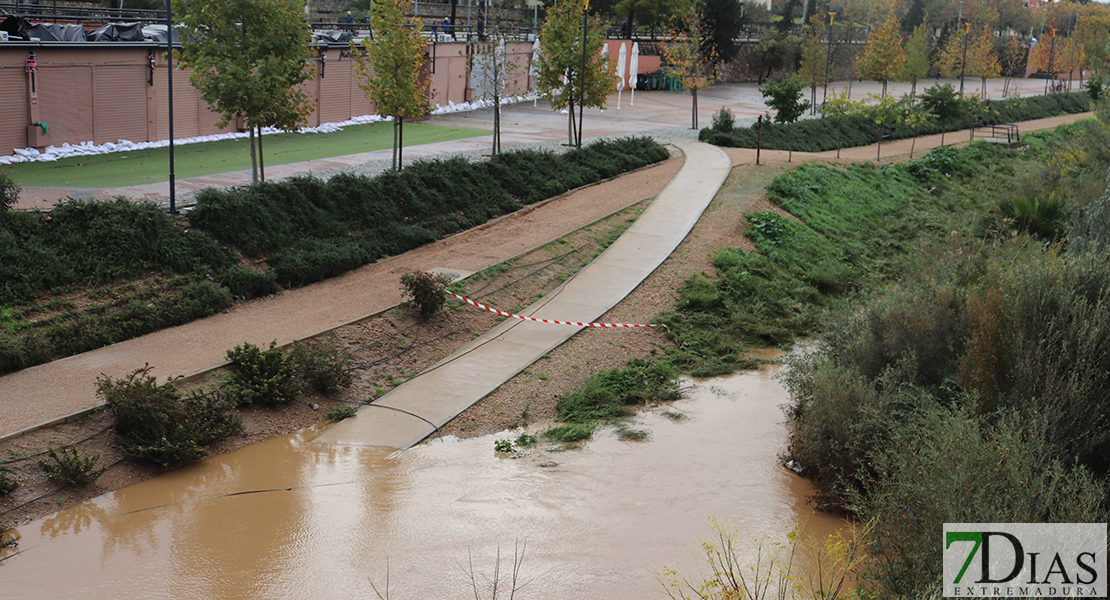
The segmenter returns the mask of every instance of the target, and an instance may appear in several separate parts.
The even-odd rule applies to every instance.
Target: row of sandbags
[[[79,24],[63,23],[33,23],[21,17],[8,15],[0,24],[0,31],[6,31],[10,40],[30,40],[35,37],[40,41],[80,41],[105,42],[152,41],[165,44],[167,29],[165,25],[144,25],[138,22],[128,23],[110,23],[103,25],[95,30],[89,31]]]

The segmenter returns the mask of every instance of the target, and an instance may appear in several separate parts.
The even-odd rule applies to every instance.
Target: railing
[[[102,7],[59,6],[55,3],[51,4],[22,2],[18,3],[0,2],[0,15],[9,15],[20,16],[32,21],[41,22],[85,23],[100,24],[117,22],[165,23],[165,10],[131,9],[118,9]]]
[[[482,40],[494,35],[498,35],[509,41],[530,42],[534,41],[537,31],[529,27],[479,27],[475,25],[467,26],[457,25],[445,30],[442,24],[423,25],[422,32],[431,41],[441,43],[457,41],[461,42]],[[374,37],[370,25],[365,22],[343,23],[321,22],[311,24],[313,31],[350,31],[354,37],[363,36]]]
[[[1020,135],[1019,128],[1016,124],[1010,123],[1000,123],[989,125],[984,125],[982,118],[969,119],[970,140],[974,140],[977,132],[979,132],[980,139],[995,143],[1002,143],[1011,144],[1020,141]]]

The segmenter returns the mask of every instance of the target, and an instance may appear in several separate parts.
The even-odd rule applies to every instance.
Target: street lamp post
[[[174,158],[174,134],[173,121],[174,117],[173,102],[173,65],[172,42],[172,15],[171,0],[165,0],[167,32],[167,63],[168,85],[168,119],[169,129],[168,133],[169,141],[169,165],[170,213],[176,214]]]
[[[587,41],[588,13],[588,6],[589,0],[586,0],[583,13],[582,61],[582,67],[580,77],[580,92],[579,115],[576,147],[580,149],[582,144],[582,137],[584,97],[586,81]]]
[[[822,108],[827,100],[827,90],[829,81],[831,58],[831,37],[833,20],[836,13],[834,12],[829,12],[829,22],[828,41],[826,63],[826,69],[822,102]]]
[[[968,44],[968,40],[970,31],[970,23],[967,23],[965,30],[965,34],[963,50],[961,62],[960,85],[960,95],[963,96],[964,88],[966,65],[966,60]]]

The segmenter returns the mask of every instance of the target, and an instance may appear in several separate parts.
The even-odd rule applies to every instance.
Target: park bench
[[[1018,126],[1013,123],[999,123],[986,125],[981,117],[969,118],[970,141],[976,139],[976,134],[978,131],[981,140],[991,143],[1006,145],[1011,145],[1020,143],[1020,134]]]
[[[887,140],[892,140],[896,139],[896,135],[897,127],[888,127],[884,126],[877,128],[876,136],[878,141]]]

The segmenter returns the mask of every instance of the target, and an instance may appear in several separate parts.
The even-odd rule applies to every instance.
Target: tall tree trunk
[[[575,142],[574,111],[574,104],[572,99],[568,103],[568,145],[573,146]]]
[[[258,157],[260,176],[260,181],[265,182],[264,163],[263,140],[262,136],[261,125],[258,125]]]
[[[397,170],[401,170],[403,163],[403,127],[404,119],[403,116],[398,118],[398,134],[397,157]]]
[[[255,131],[253,126],[248,127],[249,131],[250,154],[252,169],[252,183],[256,185],[259,181],[258,177],[257,162],[255,143]]]
[[[500,96],[496,89],[493,96],[494,106],[494,128],[493,143],[491,153],[492,156],[496,156],[499,152],[500,148]]]
[[[692,129],[698,129],[697,114],[697,87],[692,88]]]
[[[390,163],[390,167],[395,171],[397,170],[397,119],[394,115],[393,122],[393,162]]]

